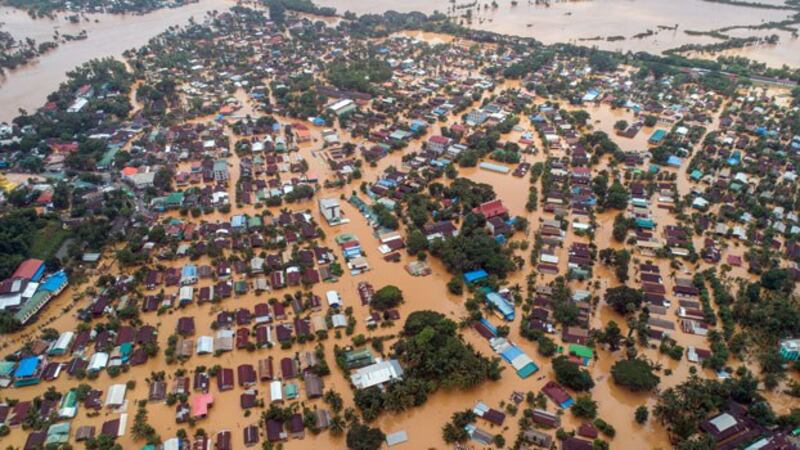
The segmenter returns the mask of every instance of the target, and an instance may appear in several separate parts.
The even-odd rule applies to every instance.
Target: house
[[[283,386],[281,381],[275,381],[270,382],[270,396],[271,402],[283,402]]]
[[[234,387],[234,374],[233,369],[227,368],[222,368],[217,375],[217,380],[218,390],[223,391],[232,390]]]
[[[563,409],[569,408],[574,402],[573,400],[561,385],[554,381],[550,381],[542,388],[542,392],[558,406]]]
[[[780,355],[784,361],[796,361],[800,360],[800,339],[787,339],[781,341],[779,345],[779,351]]]
[[[559,428],[561,425],[560,416],[542,409],[533,409],[532,421],[540,425],[551,428]]]
[[[496,199],[491,201],[483,203],[477,207],[473,209],[473,213],[478,214],[482,214],[487,220],[491,219],[495,217],[505,216],[508,214],[508,210],[503,206],[502,200]]]
[[[302,414],[296,413],[289,417],[288,429],[289,433],[293,438],[300,439],[304,438],[304,430],[305,428]]]
[[[433,152],[440,155],[445,151],[450,144],[451,139],[440,135],[434,135],[429,138],[427,142],[427,148]]]
[[[329,225],[333,226],[345,223],[347,221],[343,218],[339,201],[334,198],[321,198],[319,201],[319,208],[321,213],[328,223]]]
[[[253,425],[249,425],[243,429],[243,437],[244,443],[246,447],[251,447],[259,443],[259,430],[257,426]]]
[[[239,385],[243,387],[247,387],[255,385],[257,377],[254,367],[250,364],[243,364],[237,367],[239,381]]]
[[[105,403],[105,407],[110,408],[118,408],[122,406],[125,402],[125,397],[127,388],[126,384],[114,384],[108,390]]]
[[[309,399],[318,398],[323,395],[324,388],[324,384],[322,378],[310,371],[306,371],[303,375],[306,394]]]
[[[21,279],[21,280],[37,282],[42,278],[46,268],[44,261],[37,259],[27,259],[20,264],[10,277],[10,279]]]
[[[215,450],[233,450],[232,441],[232,436],[231,432],[227,430],[223,430],[218,432],[216,436]]]
[[[489,292],[486,296],[486,300],[500,317],[507,321],[513,321],[515,317],[515,313],[514,306],[503,296],[495,292]]]
[[[212,394],[208,393],[204,393],[193,396],[191,404],[191,417],[195,419],[199,419],[207,417],[209,407],[213,404],[214,400]]]
[[[349,114],[357,109],[357,105],[352,99],[346,98],[337,101],[328,105],[326,108],[335,114],[335,115],[340,117]]]
[[[284,429],[283,423],[277,420],[273,419],[268,419],[266,422],[266,428],[267,440],[270,442],[278,442],[285,441],[288,437],[288,436]]]
[[[351,376],[351,381],[357,389],[364,389],[375,386],[382,386],[387,383],[397,379],[401,379],[403,375],[403,370],[398,361],[394,360],[382,361],[357,369]]]

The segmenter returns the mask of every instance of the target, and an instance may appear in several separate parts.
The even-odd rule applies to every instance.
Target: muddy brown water
[[[270,209],[276,213],[283,207],[294,210],[309,209],[326,234],[325,244],[334,250],[341,261],[342,255],[334,241],[336,235],[347,232],[359,238],[372,268],[369,272],[355,277],[346,274],[338,282],[318,284],[311,290],[322,298],[330,288],[340,292],[346,305],[352,307],[357,321],[356,332],[371,336],[384,336],[398,332],[400,324],[412,311],[426,309],[438,311],[457,321],[465,312],[463,299],[449,294],[445,286],[451,276],[437,259],[429,258],[434,273],[426,277],[411,277],[402,268],[411,258],[404,254],[402,263],[389,263],[382,259],[372,230],[358,211],[348,203],[342,202],[343,211],[350,223],[336,227],[329,227],[319,214],[314,200]],[[441,429],[453,412],[472,407],[478,400],[497,408],[515,391],[537,391],[553,376],[549,362],[537,354],[536,345],[519,337],[520,319],[511,323],[511,339],[540,366],[540,371],[527,379],[520,379],[506,362],[502,381],[486,383],[470,391],[441,391],[432,396],[424,406],[397,414],[384,413],[375,423],[387,433],[403,430],[408,432],[409,442],[398,448],[448,448],[441,438]],[[644,426],[636,424],[633,418],[635,409],[642,404],[654,405],[653,394],[634,394],[615,386],[609,375],[610,365],[623,356],[620,351],[613,354],[601,349],[589,369],[597,384],[591,393],[599,405],[599,416],[614,426],[618,432],[611,445],[618,449],[670,448],[665,432],[654,419]],[[376,289],[388,284],[400,286],[406,301],[400,308],[402,320],[393,327],[368,330],[364,323],[369,310],[360,304],[356,287],[359,281],[369,281]],[[211,389],[215,402],[207,418],[195,425],[211,433],[223,430],[232,430],[234,449],[244,448],[242,430],[244,426],[258,423],[261,410],[256,408],[248,418],[237,404],[241,387],[220,394],[213,382]],[[491,184],[513,214],[527,216],[533,233],[543,211],[525,212],[529,177],[520,178],[472,168],[459,170],[461,174],[475,181]],[[136,388],[128,393],[129,432],[118,440],[124,449],[140,447],[145,443],[134,441],[130,433],[136,401],[147,397],[146,379],[151,372],[165,370],[170,381],[177,366],[167,366],[160,356],[113,379],[104,372],[92,384],[106,391],[111,384],[137,380]],[[158,327],[162,350],[179,317],[190,314],[196,319],[197,335],[212,334],[211,325],[220,305],[196,305],[160,316],[150,313],[141,315],[144,322]],[[256,364],[258,360],[270,355],[276,360],[302,350],[310,350],[317,344],[308,343],[283,350],[278,348],[258,350],[254,352],[234,351],[218,357],[196,355],[182,365],[190,374],[197,365],[211,366],[217,364],[232,368],[244,363]],[[65,313],[64,308],[72,304],[74,294],[85,288],[72,286],[47,307],[37,324],[22,335],[3,337],[7,344],[15,346],[45,326],[63,330],[74,329],[74,308]],[[632,113],[602,105],[588,108],[595,128],[604,130],[626,149],[639,150],[646,143],[647,129],[634,141],[613,137],[613,124],[620,119],[633,120]],[[333,345],[348,345],[350,338],[335,339],[333,332],[323,343],[332,374],[324,379],[325,385],[341,393],[347,406],[352,406],[353,395],[348,380],[334,364]],[[174,408],[163,404],[148,404],[149,420],[164,440],[170,438],[183,426],[192,435],[194,429],[174,423]],[[690,364],[686,361],[675,362],[653,349],[645,349],[644,354],[673,372],[668,376],[662,373],[661,389],[680,383],[688,376]],[[333,175],[319,154],[322,128],[309,126],[316,141],[302,144],[299,152],[322,180]],[[56,382],[2,391],[4,397],[26,400],[42,394],[52,385],[62,393],[81,382],[63,375]],[[304,440],[290,440],[285,446],[291,449],[344,448],[344,440],[325,432],[316,436],[307,433]],[[258,295],[253,292],[224,301],[220,307],[230,310],[240,307],[251,308],[257,303],[298,290],[294,288]],[[621,246],[610,239],[614,212],[598,215],[599,226],[595,239],[599,248]],[[395,152],[373,167],[363,166],[364,181],[373,181],[390,165],[400,167],[402,152]],[[601,304],[592,319],[592,325],[598,329],[613,319],[626,331],[625,319]],[[90,424],[99,427],[103,421],[116,417],[116,413],[103,410],[99,417],[88,417],[85,409],[80,407],[78,415],[72,422],[74,431],[79,425]],[[600,288],[589,287],[595,296],[618,284],[612,273],[598,264],[595,269]],[[493,433],[503,433],[510,444],[518,431],[517,418],[508,416],[504,430],[480,423],[481,427]],[[464,339],[485,355],[492,355],[489,344],[471,329],[463,330]],[[672,335],[681,345],[708,348],[705,338],[677,332]],[[568,237],[560,251],[562,274],[566,269],[566,252],[570,243],[588,241],[568,232]],[[28,433],[15,428],[3,442],[11,445],[22,446]],[[525,268],[509,277],[508,284],[525,286],[526,276],[533,270],[528,263]],[[251,205],[224,215],[216,213],[201,218],[207,221],[229,220],[232,214],[256,211]],[[340,189],[324,189],[318,196],[337,197],[357,189],[357,182]],[[673,286],[668,261],[656,261],[664,275],[667,291]],[[652,208],[660,225],[675,223],[675,219],[663,210]],[[573,429],[581,423],[566,411],[563,417],[564,428]],[[784,412],[792,405],[775,394],[777,411]],[[307,400],[301,388],[300,400],[311,407],[324,407],[321,400]],[[102,260],[112,273],[118,272],[108,250]],[[238,176],[238,156],[230,157],[232,180]],[[260,397],[268,403],[268,384],[257,385]],[[544,161],[546,154],[526,155],[528,162]],[[187,262],[186,258],[166,263],[179,267]],[[85,296],[75,304],[84,307],[92,297]],[[520,123],[525,130],[533,129],[526,117]],[[248,102],[240,90],[235,96],[243,103]],[[573,287],[587,288],[588,283],[572,282]],[[675,301],[667,317],[674,320]],[[407,151],[420,148],[417,140]],[[553,276],[545,275],[539,281],[553,280]],[[702,376],[713,377],[712,373],[700,370]],[[250,105],[245,105],[243,113],[252,112]],[[516,87],[512,81],[500,87]],[[518,137],[520,132],[514,131],[509,139]],[[199,282],[198,286],[208,285],[208,280]],[[177,291],[175,287],[165,289],[170,293]],[[513,239],[525,238],[518,234]],[[233,181],[230,192],[233,199]]]
[[[0,122],[7,122],[17,116],[20,108],[31,112],[43,105],[48,95],[55,90],[66,78],[66,73],[92,59],[106,57],[120,57],[125,50],[141,47],[152,38],[173,26],[183,26],[192,18],[199,23],[209,11],[223,11],[235,4],[235,0],[201,0],[195,3],[176,8],[161,9],[141,15],[86,14],[89,20],[74,24],[67,19],[65,14],[60,14],[54,19],[31,19],[26,13],[10,7],[0,7],[0,22],[4,23],[2,28],[18,39],[32,38],[39,42],[50,41],[56,29],[62,34],[77,34],[85,29],[88,35],[86,40],[67,42],[29,64],[8,72],[0,80]]]
[[[706,36],[690,36],[683,30],[706,31],[729,26],[757,25],[765,22],[783,20],[791,15],[792,11],[736,7],[731,5],[693,0],[664,1],[660,0],[602,0],[537,2],[520,0],[516,7],[506,0],[497,2],[500,7],[493,9],[490,1],[479,1],[479,10],[473,10],[472,24],[464,23],[472,28],[506,34],[535,38],[547,44],[567,42],[617,51],[644,51],[655,53],[687,44],[709,44],[720,41]],[[759,31],[747,30],[736,30],[730,33],[735,36],[748,36],[766,34],[778,34],[781,40],[777,45],[756,47],[726,52],[730,54],[740,54],[776,67],[800,65],[800,40],[789,33],[776,30]],[[393,0],[319,0],[319,4],[336,8],[339,13],[350,11],[360,14],[379,13],[389,10],[404,12],[415,11],[430,13],[437,11],[445,13],[453,6],[449,0],[411,0],[400,2]],[[632,36],[652,30],[653,35],[636,39]],[[607,41],[610,36],[625,36],[625,40]],[[660,30],[659,26],[674,27],[678,30]],[[456,1],[456,5],[467,5],[472,1]],[[782,4],[782,0],[772,0],[764,3]],[[712,59],[717,55],[700,55]]]

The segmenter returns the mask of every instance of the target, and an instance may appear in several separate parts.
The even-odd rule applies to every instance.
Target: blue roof
[[[503,316],[507,320],[513,320],[515,315],[514,306],[511,304],[503,297],[499,294],[494,292],[489,292],[486,297],[488,302],[492,304]]]
[[[36,374],[37,369],[39,364],[39,357],[32,356],[21,360],[14,373],[14,378],[23,378],[30,377]]]
[[[66,273],[62,270],[59,271],[48,276],[41,284],[39,288],[41,290],[45,290],[52,293],[57,291],[65,286],[68,282],[68,277]]]
[[[182,268],[182,272],[181,272],[183,277],[189,277],[196,276],[197,272],[197,270],[196,266],[192,265],[186,265]]]
[[[489,321],[482,317],[480,320],[481,325],[482,324],[490,331],[496,336],[497,334],[497,330]]]
[[[514,346],[510,346],[510,347],[501,353],[502,358],[510,363],[519,356],[524,354],[518,347]]]
[[[482,269],[472,271],[468,272],[465,272],[463,275],[464,280],[468,283],[473,283],[471,282],[479,281],[488,277],[488,273]]]
[[[668,157],[667,163],[668,165],[673,166],[679,167],[681,164],[681,159],[676,156],[672,155]]]

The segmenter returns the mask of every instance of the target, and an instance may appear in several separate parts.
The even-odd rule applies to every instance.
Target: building
[[[786,361],[798,361],[800,358],[800,339],[787,339],[780,342],[780,354],[782,358]]]
[[[20,279],[37,282],[41,279],[45,271],[45,265],[44,261],[37,259],[27,259],[20,264],[10,278],[13,279]]]
[[[333,226],[346,223],[342,215],[340,204],[338,200],[334,198],[321,198],[319,201],[319,208],[321,213],[328,223]]]
[[[515,313],[514,306],[503,296],[495,292],[489,292],[486,296],[487,301],[493,308],[500,317],[507,321],[513,321],[515,317]]]
[[[368,366],[357,369],[351,377],[351,381],[357,389],[364,389],[375,386],[382,386],[387,383],[397,379],[401,379],[404,371],[397,360],[390,360],[386,361],[380,361]]]
[[[353,100],[349,99],[342,99],[328,105],[327,108],[328,109],[338,116],[342,116],[352,112],[356,110],[357,106]]]

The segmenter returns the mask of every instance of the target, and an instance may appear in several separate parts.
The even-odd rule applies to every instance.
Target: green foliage
[[[576,391],[586,391],[594,387],[594,382],[589,372],[583,369],[576,363],[571,361],[565,356],[560,356],[552,359],[552,364],[556,379],[559,383]]]
[[[517,268],[511,258],[510,250],[501,246],[493,237],[486,233],[483,228],[485,221],[482,216],[470,213],[465,218],[460,232],[458,236],[432,242],[429,249],[433,255],[439,257],[445,265],[449,272],[457,275],[472,270],[483,269],[490,273],[502,278]]]
[[[398,287],[391,285],[387,285],[375,292],[369,306],[377,310],[383,311],[397,307],[403,302],[403,296],[402,292]]]
[[[399,224],[397,217],[385,206],[381,204],[375,204],[372,208],[377,217],[377,221],[380,226],[387,229],[391,230],[395,230],[398,228]]]
[[[638,290],[637,290],[624,285],[608,289],[605,296],[605,302],[619,313],[625,315],[630,314],[638,310],[643,301],[643,294]]]
[[[468,424],[476,422],[476,415],[472,410],[468,409],[464,411],[454,413],[451,418],[451,421],[446,424],[443,428],[443,439],[448,443],[464,442],[469,439],[469,435],[465,428]]]
[[[376,450],[380,449],[386,437],[384,433],[378,428],[372,428],[366,425],[358,423],[355,423],[350,426],[346,436],[346,444],[348,449],[353,450]]]
[[[611,374],[616,384],[626,387],[632,391],[636,392],[649,391],[655,388],[660,381],[660,378],[654,374],[650,363],[643,359],[638,358],[634,359],[626,359],[617,361],[611,368]]]
[[[597,414],[597,402],[592,399],[589,395],[578,396],[571,408],[572,414],[579,418],[594,419]]]
[[[642,424],[646,423],[649,417],[649,413],[648,409],[646,405],[641,405],[635,410],[635,414],[634,416],[637,423]]]
[[[351,90],[356,90],[362,92],[373,92],[376,90],[373,83],[378,84],[383,83],[391,79],[392,75],[392,70],[387,62],[371,58],[355,61],[339,61],[332,64],[328,72],[327,77],[333,85],[340,89]]]

